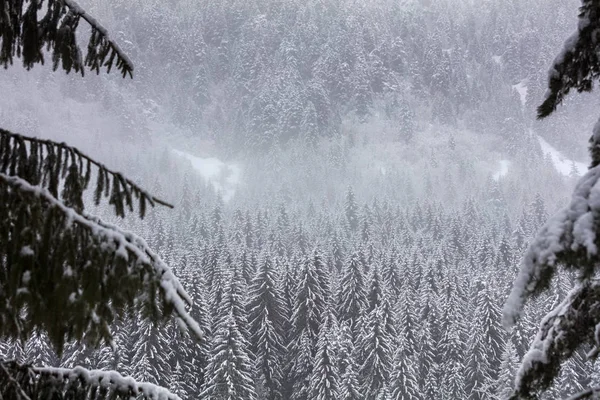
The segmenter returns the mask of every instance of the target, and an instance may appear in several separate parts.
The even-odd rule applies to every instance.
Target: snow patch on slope
[[[492,175],[493,179],[497,181],[508,174],[509,170],[510,162],[509,160],[500,160],[498,170]]]
[[[527,80],[524,80],[511,87],[519,94],[522,106],[525,107],[528,93]]]
[[[544,155],[549,157],[557,171],[561,174],[565,176],[570,176],[573,170],[580,176],[583,176],[588,170],[587,166],[583,163],[571,160],[563,156],[561,152],[559,151],[538,135],[537,137],[543,153]]]
[[[193,167],[207,182],[211,184],[216,192],[220,194],[225,202],[229,201],[234,196],[236,189],[240,182],[241,178],[241,169],[239,165],[235,164],[228,164],[214,157],[204,158],[192,155],[182,151],[174,150],[174,153],[181,157],[190,161]]]

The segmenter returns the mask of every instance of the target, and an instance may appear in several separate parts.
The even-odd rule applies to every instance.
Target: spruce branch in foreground
[[[47,331],[50,339],[60,353],[65,340],[78,339],[97,345],[103,340],[109,343],[113,340],[108,326],[118,317],[123,316],[131,305],[143,311],[154,321],[174,312],[197,337],[201,336],[198,324],[191,318],[186,309],[191,300],[171,271],[147,246],[143,239],[84,213],[79,214],[52,196],[48,190],[33,186],[22,179],[0,173],[0,218],[3,222],[0,226],[0,337],[27,338],[38,328]]]
[[[56,368],[40,368],[11,361],[0,361],[0,399],[13,399],[34,400],[49,399],[64,400],[68,399],[89,400],[111,399],[118,400],[141,399],[164,400],[181,400],[177,395],[170,393],[167,389],[148,383],[140,383],[129,377],[125,377],[114,371],[88,370],[81,367],[76,367],[72,369]]]
[[[126,207],[131,213],[134,209],[134,197],[138,203],[138,210],[140,218],[144,218],[147,204],[154,206],[158,204],[172,208],[173,206],[151,195],[120,173],[110,170],[104,165],[96,161],[75,148],[62,143],[20,135],[0,128],[0,173],[21,177],[31,184],[47,188],[52,196],[58,198],[62,178],[63,180],[62,201],[68,206],[74,208],[77,212],[83,210],[83,193],[87,188],[94,173],[96,177],[96,186],[94,192],[94,201],[97,206],[103,197],[108,197],[110,204],[114,206],[116,215],[124,218]]]
[[[560,366],[573,355],[575,351],[583,345],[587,345],[593,348],[587,355],[595,359],[600,351],[600,332],[596,327],[600,318],[600,281],[590,281],[582,284],[574,288],[562,303],[549,313],[543,320],[539,330],[529,350],[524,357],[516,378],[516,391],[512,398],[516,399],[525,398],[535,398],[537,390],[549,388],[560,371]]]
[[[113,171],[74,148],[62,143],[28,137],[0,129],[0,285],[0,339],[25,340],[38,332],[45,332],[60,355],[67,340],[79,340],[95,347],[104,342],[114,346],[109,326],[130,311],[138,312],[145,318],[156,323],[174,313],[182,328],[191,330],[194,337],[201,338],[202,330],[186,309],[192,300],[168,267],[149,249],[144,240],[84,212],[84,195],[94,174],[96,178],[94,201],[97,206],[103,198],[108,198],[117,216],[124,217],[126,210],[133,212],[136,198],[140,218],[144,217],[147,204],[172,206],[152,196],[119,173]],[[84,74],[85,67],[98,73],[102,67],[109,73],[114,65],[124,77],[133,73],[133,65],[100,24],[73,0],[0,0],[0,63],[6,68],[12,64],[15,56],[23,59],[23,65],[28,70],[38,63],[44,63],[43,49],[51,50],[54,70],[61,64],[65,72],[75,71]],[[0,359],[0,399],[34,400],[49,399],[149,399],[180,400],[177,396],[160,387],[136,382],[113,371],[86,370],[80,367],[72,369],[40,368]],[[76,32],[81,18],[92,27],[84,60],[77,42]]]
[[[555,59],[549,72],[548,92],[544,101],[538,108],[538,115],[540,119],[547,117],[555,111],[557,107],[569,93],[571,89],[575,89],[579,92],[590,92],[593,88],[594,80],[600,79],[600,37],[598,37],[598,29],[600,29],[600,0],[583,0],[579,15],[578,29],[566,41],[562,50]]]
[[[576,350],[589,344],[593,349],[587,356],[595,359],[600,352],[600,283],[597,279],[600,256],[600,120],[594,127],[589,146],[591,161],[590,169],[578,182],[569,205],[559,212],[544,225],[530,245],[522,262],[520,270],[505,306],[503,320],[505,327],[511,328],[521,313],[526,300],[550,288],[551,281],[561,267],[575,271],[579,280],[564,301],[545,316],[534,341],[524,357],[516,378],[513,399],[535,399],[554,382],[560,371],[561,365],[575,354]],[[594,81],[600,79],[600,38],[597,33],[600,28],[600,0],[582,0],[577,31],[567,41],[551,67],[549,77],[549,89],[544,102],[538,109],[538,118],[545,118],[551,114],[573,88],[580,92],[592,90]],[[590,397],[594,394],[593,390],[574,395],[574,399]]]
[[[124,77],[133,74],[133,64],[116,43],[109,38],[107,30],[73,0],[0,0],[0,63],[7,67],[12,64],[15,56],[23,59],[24,66],[29,70],[37,63],[44,63],[43,47],[52,51],[52,60],[55,71],[60,63],[64,71],[68,73],[72,70],[84,74],[85,67],[98,73],[102,67],[109,73],[114,65]],[[91,33],[87,46],[87,53],[84,60],[75,33],[82,18],[91,26]]]

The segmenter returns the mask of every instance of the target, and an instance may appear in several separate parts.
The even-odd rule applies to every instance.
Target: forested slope
[[[575,97],[552,121],[533,123],[534,109],[543,94],[550,59],[571,29],[577,1],[290,1],[94,1],[81,2],[110,28],[136,64],[135,79],[124,84],[106,76],[57,76],[45,68],[2,71],[0,81],[15,97],[0,99],[0,112],[6,127],[25,134],[70,141],[177,205],[175,211],[153,210],[144,221],[126,219],[118,223],[143,236],[179,276],[196,303],[195,316],[207,335],[197,346],[171,346],[182,337],[174,326],[161,329],[139,322],[116,325],[118,356],[108,347],[96,351],[71,344],[61,358],[51,351],[43,334],[25,344],[1,343],[0,354],[31,360],[37,364],[108,368],[168,387],[183,398],[219,398],[223,382],[232,379],[240,399],[462,399],[506,398],[512,384],[512,376],[542,315],[560,300],[571,286],[570,276],[561,276],[549,295],[537,299],[512,333],[502,331],[499,314],[527,243],[550,213],[565,204],[577,174],[562,176],[542,153],[538,133],[571,158],[586,163],[581,140],[566,140],[587,135],[591,122],[585,101]],[[241,168],[233,196],[223,198],[176,150],[203,157],[214,156]],[[560,383],[545,395],[550,399],[572,394],[599,376],[581,357],[564,368]],[[107,209],[95,209],[105,220],[115,219]]]

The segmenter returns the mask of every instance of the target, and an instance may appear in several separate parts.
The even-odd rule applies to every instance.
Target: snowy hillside
[[[220,193],[225,202],[229,201],[233,197],[240,182],[241,176],[241,167],[235,164],[227,164],[217,158],[212,157],[206,158],[199,157],[179,150],[173,150],[175,154],[191,162],[192,166],[197,172],[201,176],[213,187],[216,192]]]
[[[537,138],[544,155],[550,158],[554,166],[559,173],[565,176],[571,176],[573,172],[580,176],[584,175],[588,168],[586,164],[577,161],[571,160],[566,157],[558,150],[551,145],[544,139],[538,135]]]

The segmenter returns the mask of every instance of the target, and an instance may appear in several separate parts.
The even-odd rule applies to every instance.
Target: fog
[[[550,291],[531,301],[518,325],[509,333],[500,326],[500,314],[527,245],[549,215],[566,205],[577,179],[588,169],[587,141],[596,120],[597,94],[573,95],[548,119],[538,122],[535,111],[544,98],[550,64],[576,26],[578,0],[453,1],[449,0],[244,0],[81,0],[79,4],[100,21],[135,64],[133,79],[87,71],[84,76],[52,71],[51,59],[29,71],[15,66],[0,73],[0,119],[5,130],[67,142],[122,173],[176,208],[155,207],[144,220],[115,217],[110,205],[89,206],[89,211],[143,237],[179,277],[198,305],[193,314],[207,334],[199,346],[177,346],[182,336],[171,323],[160,330],[141,320],[123,321],[114,329],[119,358],[108,347],[93,351],[73,342],[60,358],[47,344],[42,334],[12,349],[11,355],[46,365],[107,368],[164,386],[185,399],[219,399],[220,368],[214,361],[222,346],[223,320],[231,311],[236,319],[240,374],[252,380],[234,399],[504,399],[510,393],[515,372],[542,318],[571,289],[572,277],[566,274],[553,283]],[[558,381],[542,398],[559,399],[586,387],[599,370],[579,355],[565,365]],[[335,361],[335,396],[319,396],[324,341],[331,341],[330,355]],[[261,306],[275,316],[268,324],[261,320]],[[272,278],[273,292],[265,296],[263,280]],[[81,42],[85,44],[87,27],[81,27]]]

